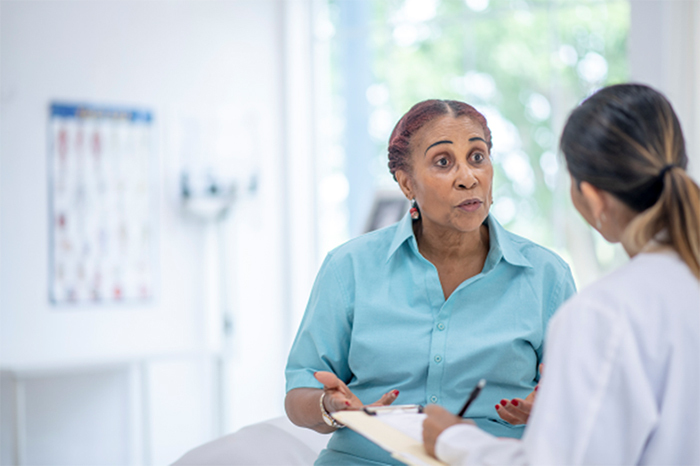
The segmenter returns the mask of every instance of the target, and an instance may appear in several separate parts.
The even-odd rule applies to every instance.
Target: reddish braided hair
[[[398,121],[389,139],[388,154],[388,166],[396,181],[396,170],[403,170],[410,173],[410,140],[415,133],[426,124],[439,116],[450,115],[454,117],[467,117],[480,124],[483,130],[489,150],[492,146],[490,129],[484,116],[469,104],[453,100],[441,100],[433,99],[417,103]]]

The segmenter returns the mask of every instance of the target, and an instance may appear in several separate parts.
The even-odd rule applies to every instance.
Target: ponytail
[[[675,249],[694,275],[700,280],[700,188],[685,171],[678,167],[674,167],[663,174],[663,187],[659,199],[653,206],[639,214],[630,225],[632,242],[636,248],[640,249],[652,239],[668,245]],[[664,231],[668,233],[659,238],[659,233]]]

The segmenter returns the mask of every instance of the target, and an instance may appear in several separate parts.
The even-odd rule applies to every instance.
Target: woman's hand
[[[456,416],[438,405],[429,405],[424,408],[424,412],[427,416],[423,423],[423,439],[426,452],[436,458],[435,447],[437,439],[442,432],[452,426],[461,423],[466,423],[475,424],[470,420],[465,420]]]
[[[536,395],[539,385],[536,385],[534,389],[525,399],[515,398],[511,400],[505,399],[495,406],[498,413],[501,418],[513,425],[526,424],[529,418],[530,413],[536,397]],[[540,376],[541,376],[543,369],[543,364],[539,364]]]
[[[341,381],[334,373],[323,371],[319,371],[314,374],[315,378],[324,385],[324,391],[326,394],[323,401],[327,411],[331,413],[338,411],[350,409],[360,409],[365,405],[352,392],[343,381]],[[399,394],[399,390],[391,390],[383,395],[380,399],[371,404],[370,406],[380,406],[393,404]]]
[[[527,423],[535,398],[536,390],[532,392],[524,399],[515,398],[511,400],[503,399],[496,407],[499,416],[504,420],[514,425],[523,424]]]
[[[314,377],[324,385],[323,389],[304,387],[296,388],[289,391],[285,398],[285,409],[290,420],[295,425],[312,429],[320,433],[330,433],[337,429],[326,424],[319,406],[319,398],[324,391],[323,403],[326,410],[330,413],[343,410],[354,409],[360,409],[364,405],[335,374],[328,372],[315,372]],[[385,394],[378,400],[371,406],[389,405],[395,401],[398,395],[398,390],[391,390]]]

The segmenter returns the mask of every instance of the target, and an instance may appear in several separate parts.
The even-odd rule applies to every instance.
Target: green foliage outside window
[[[389,134],[397,120],[415,103],[430,98],[455,99],[470,103],[485,114],[493,133],[494,199],[493,213],[509,229],[560,252],[572,246],[566,230],[573,212],[568,199],[568,176],[557,148],[559,133],[568,114],[578,102],[600,87],[628,80],[627,43],[630,11],[629,0],[367,0],[370,5],[371,16],[368,27],[369,48],[372,54],[373,84],[366,93],[371,107],[368,131],[376,149],[375,182],[378,187],[394,185],[386,167],[386,147]],[[337,3],[330,1],[330,17],[339,31]],[[590,249],[597,249],[596,240],[589,235]],[[335,81],[335,89],[342,89],[342,82]]]

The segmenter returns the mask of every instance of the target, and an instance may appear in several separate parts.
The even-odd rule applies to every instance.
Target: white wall
[[[278,52],[274,33],[277,13],[272,2],[20,2],[2,2],[2,279],[2,331],[0,345],[5,365],[43,364],[126,357],[194,349],[202,346],[201,319],[204,229],[196,223],[183,221],[176,191],[181,161],[175,147],[161,148],[160,211],[159,263],[161,289],[155,305],[87,309],[53,308],[47,301],[48,239],[46,141],[47,104],[52,100],[140,105],[154,109],[156,121],[163,122],[171,108],[195,105],[216,108],[230,105],[242,113],[255,111],[262,127],[277,129],[266,133],[266,144],[257,155],[275,161],[280,126],[275,114],[279,111]],[[261,202],[271,205],[275,202],[274,172],[262,175]],[[266,239],[274,249],[278,241]]]
[[[118,465],[130,463],[130,450],[123,447],[129,443],[129,411],[123,408],[128,405],[129,395],[126,381],[127,373],[106,368],[88,373],[66,373],[53,376],[50,383],[41,378],[29,378],[24,381],[25,417],[25,434],[28,447],[23,459],[24,464],[43,465],[60,463],[75,465]],[[90,447],[99,445],[100,450]]]
[[[284,62],[284,2],[269,0],[146,2],[126,1],[1,1],[0,8],[0,367],[8,373],[1,383],[11,391],[15,375],[22,379],[22,404],[29,414],[19,427],[11,415],[18,398],[3,390],[1,461],[8,465],[18,460],[40,464],[71,464],[78,450],[89,463],[163,464],[174,461],[181,453],[217,434],[217,425],[233,427],[282,414],[283,369],[289,337],[289,287],[284,280],[298,266],[288,258],[289,243],[283,211],[288,205],[282,167],[295,167],[283,145],[285,112],[283,71],[291,65]],[[47,109],[52,100],[144,107],[154,111],[157,132],[159,171],[158,297],[152,305],[54,308],[48,302]],[[232,274],[225,286],[234,315],[233,357],[228,366],[228,419],[218,423],[214,410],[216,361],[211,356],[221,348],[219,325],[222,302],[218,294],[214,228],[183,216],[177,193],[182,165],[220,168],[236,177],[239,166],[258,177],[258,189],[243,196],[225,228]],[[107,433],[91,442],[70,443],[62,422]],[[89,409],[89,400],[103,399],[105,409],[121,405],[121,418]],[[182,147],[193,124],[201,129],[194,156]]]

